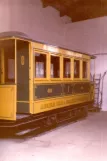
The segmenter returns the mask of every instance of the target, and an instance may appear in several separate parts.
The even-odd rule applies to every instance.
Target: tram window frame
[[[68,80],[72,78],[72,69],[71,71],[72,64],[71,57],[63,57],[63,71],[62,69],[63,73],[63,78],[64,80]],[[69,59],[70,61],[70,77],[64,77],[64,59]]]
[[[88,79],[88,61],[87,60],[83,60],[82,63],[82,79]],[[83,69],[84,71],[83,66],[84,61],[86,63],[87,67],[86,71],[87,73],[86,77],[84,77],[84,74],[83,71],[84,73]]]
[[[16,79],[16,72],[15,68],[16,64],[14,63],[16,63],[15,52],[15,40],[13,39],[3,39],[5,40],[1,40],[0,43],[1,47],[0,52],[0,69],[1,69],[0,71],[2,75],[0,77],[0,84],[13,85],[15,85]],[[10,60],[12,60],[12,63],[10,63]]]
[[[38,51],[34,50],[34,80],[47,80],[47,75],[48,75],[47,71],[49,70],[47,70],[48,64],[48,53],[43,52],[36,50]],[[35,54],[39,54],[47,56],[46,57],[46,65],[45,72],[46,76],[44,77],[36,77],[36,59]]]
[[[54,54],[50,53],[50,79],[53,80],[61,80],[61,56],[58,54]],[[59,72],[59,77],[51,77],[51,59],[52,55],[54,57],[58,57],[59,59],[59,70],[60,74]]]
[[[81,64],[80,59],[75,59],[74,57],[74,79],[76,80],[80,80],[81,74]],[[79,61],[79,76],[77,77],[75,77],[75,61]]]

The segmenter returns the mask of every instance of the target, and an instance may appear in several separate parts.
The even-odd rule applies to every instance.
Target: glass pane
[[[5,82],[8,82],[6,83],[10,82],[14,82],[15,78],[15,62],[14,55],[13,54],[7,55],[6,53],[5,58],[5,75],[6,73],[5,78]],[[10,57],[10,55],[11,55],[11,56]]]
[[[63,77],[66,78],[70,78],[70,59],[68,58],[64,58],[63,61]]]
[[[8,79],[14,79],[15,75],[14,76],[15,72],[15,60],[13,59],[8,59]]]
[[[45,54],[35,53],[35,78],[46,78],[46,55]]]
[[[51,78],[60,78],[60,57],[55,56],[51,56]]]
[[[74,78],[79,78],[80,76],[80,61],[78,60],[74,60]]]
[[[83,61],[83,78],[87,78],[87,62]]]

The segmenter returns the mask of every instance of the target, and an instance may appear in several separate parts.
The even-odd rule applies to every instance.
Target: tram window
[[[14,53],[11,54],[5,53],[5,83],[10,83],[11,81],[11,83],[15,82],[15,62]]]
[[[15,82],[15,41],[13,40],[2,40],[4,41],[0,41],[0,49],[2,49],[0,53],[0,61],[3,63],[0,63],[0,67],[1,77],[4,79],[0,80],[1,83],[8,84],[14,84]]]
[[[46,55],[45,54],[35,53],[35,77],[38,78],[46,78]]]
[[[15,60],[13,59],[8,59],[8,79],[10,79],[10,80],[15,78]]]
[[[74,60],[74,78],[79,78],[80,76],[80,61],[78,60]]]
[[[83,61],[83,78],[87,78],[87,62],[85,61]]]
[[[64,58],[63,61],[63,77],[66,78],[70,78],[70,59],[68,58]]]
[[[51,54],[51,78],[60,78],[60,57],[56,56],[52,56]]]

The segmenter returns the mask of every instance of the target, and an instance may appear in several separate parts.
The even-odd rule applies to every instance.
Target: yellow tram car
[[[51,125],[49,124],[63,122],[63,120],[68,120],[73,118],[77,118],[81,115],[82,116],[87,116],[87,108],[89,104],[93,102],[94,97],[93,94],[92,85],[90,79],[90,63],[92,56],[82,53],[61,48],[35,41],[31,39],[26,35],[22,33],[18,32],[5,32],[0,34],[0,129],[13,128],[21,129],[22,124],[27,128],[28,126],[33,128],[38,125],[44,126],[44,124]]]

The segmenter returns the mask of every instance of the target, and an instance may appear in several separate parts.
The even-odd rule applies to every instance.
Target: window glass
[[[70,78],[70,59],[68,58],[64,58],[63,61],[63,77],[66,78]]]
[[[79,78],[80,76],[80,61],[78,60],[74,60],[74,78]]]
[[[83,61],[83,78],[87,78],[87,62]]]
[[[8,59],[8,79],[11,79],[9,80],[14,79],[15,79],[15,60],[13,59]]]
[[[52,56],[51,54],[51,78],[60,78],[60,57],[56,56]]]
[[[5,51],[4,55],[5,59],[5,83],[10,83],[11,81],[11,83],[15,82],[15,57],[14,53],[9,53]]]
[[[45,54],[35,53],[35,78],[46,78],[46,55]]]

